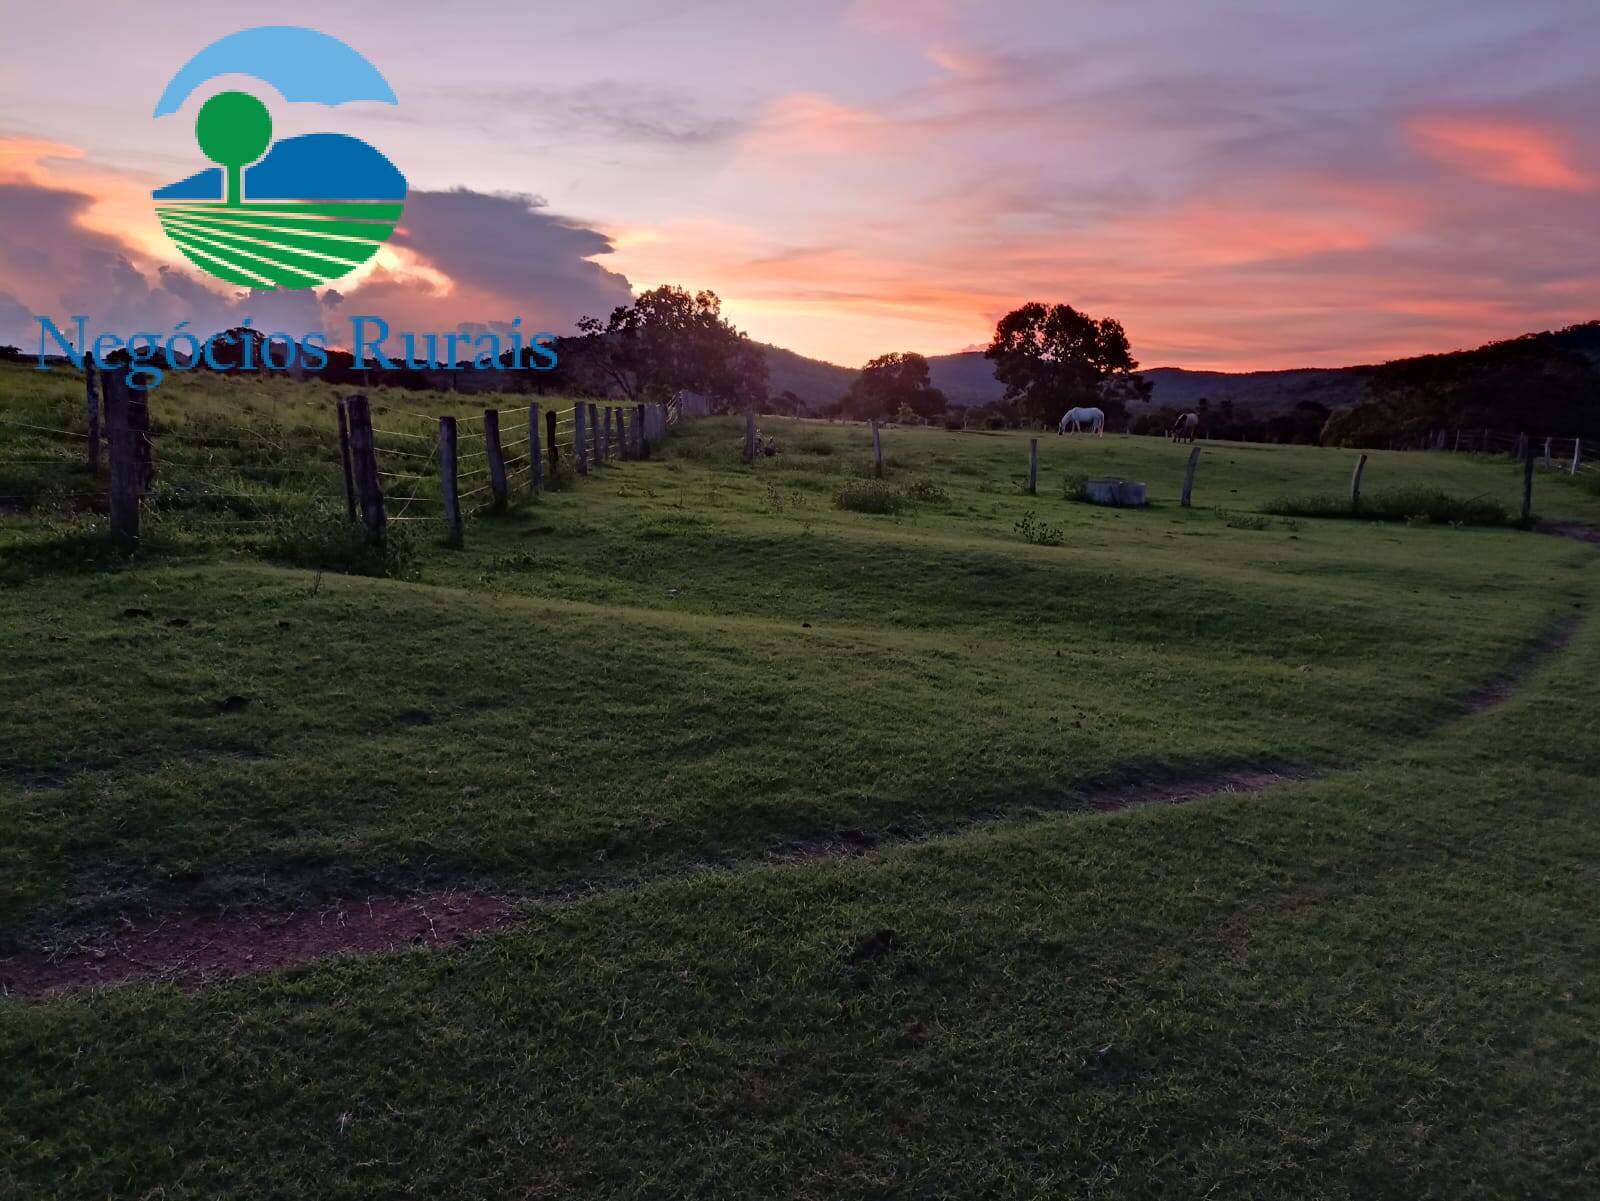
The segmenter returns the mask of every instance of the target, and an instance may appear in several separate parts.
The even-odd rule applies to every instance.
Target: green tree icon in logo
[[[205,102],[197,116],[196,137],[200,148],[207,158],[226,169],[225,205],[238,207],[242,200],[242,168],[260,158],[271,142],[272,124],[269,112],[261,102],[246,92],[230,91],[218,93]]]

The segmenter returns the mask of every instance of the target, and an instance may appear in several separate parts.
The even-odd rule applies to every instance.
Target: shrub
[[[1363,496],[1358,507],[1352,508],[1346,495],[1332,493],[1275,499],[1266,505],[1266,511],[1277,515],[1303,517],[1336,517],[1427,524],[1502,526],[1511,523],[1511,516],[1501,504],[1481,496],[1465,498],[1452,496],[1440,490],[1422,487],[1409,487],[1371,493]]]
[[[1086,489],[1088,476],[1081,474],[1068,474],[1063,480],[1063,494],[1066,500],[1084,502],[1088,500]]]
[[[943,487],[932,481],[920,480],[908,485],[905,490],[906,496],[910,501],[920,503],[941,504],[949,502],[949,495]]]
[[[879,514],[890,514],[899,512],[906,506],[906,499],[898,490],[876,479],[849,482],[836,492],[835,503],[838,508],[856,512]]]
[[[1031,509],[1015,524],[1014,529],[1027,542],[1042,546],[1058,546],[1064,543],[1064,533],[1060,528],[1051,526],[1037,519]]]

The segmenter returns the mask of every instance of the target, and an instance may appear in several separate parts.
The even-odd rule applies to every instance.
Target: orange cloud
[[[1408,132],[1423,151],[1466,173],[1491,182],[1536,189],[1568,191],[1591,191],[1600,185],[1600,179],[1571,162],[1570,150],[1559,136],[1527,123],[1484,118],[1425,115],[1410,120]]]

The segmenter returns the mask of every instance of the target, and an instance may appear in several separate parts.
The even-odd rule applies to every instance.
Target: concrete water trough
[[[1084,482],[1083,489],[1085,499],[1091,503],[1116,507],[1144,507],[1147,503],[1146,487],[1145,483],[1116,479],[1091,479]]]

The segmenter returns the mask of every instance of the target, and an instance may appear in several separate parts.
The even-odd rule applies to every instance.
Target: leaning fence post
[[[97,391],[95,373],[96,368],[92,357],[85,355],[84,368],[86,392],[87,442],[87,463],[91,474],[98,474],[100,468],[101,446],[100,403]]]
[[[881,477],[883,473],[881,438],[878,419],[874,418],[871,423],[875,475]]]
[[[346,402],[340,398],[336,403],[340,458],[345,488],[347,520],[354,522],[356,518],[356,496],[353,472]]]
[[[458,483],[457,422],[455,416],[439,417],[438,438],[438,457],[441,489],[447,545],[459,547],[463,542]]]
[[[576,469],[579,474],[587,474],[587,449],[586,445],[584,403],[575,401],[574,410],[574,457]]]
[[[504,510],[507,503],[507,481],[504,456],[500,433],[499,412],[494,409],[485,409],[483,414],[486,454],[493,510],[497,512]]]
[[[1029,444],[1028,494],[1035,495],[1037,490],[1038,443],[1037,438],[1031,438]]]
[[[137,547],[139,536],[139,459],[135,431],[130,422],[130,400],[127,382],[128,367],[118,365],[101,371],[101,384],[104,391],[109,463],[109,485],[108,500],[109,522],[114,541],[124,551],[131,552]]]
[[[529,406],[528,429],[530,475],[531,490],[537,492],[541,486],[543,468],[539,426],[540,422],[540,404],[534,403]]]
[[[1197,446],[1192,448],[1187,463],[1181,497],[1181,507],[1187,508],[1191,506],[1191,497],[1196,471],[1202,448]]]
[[[371,543],[380,544],[384,541],[386,519],[381,482],[378,472],[368,398],[358,394],[346,398],[353,464],[362,514]]]
[[[1535,458],[1530,448],[1524,459],[1524,468],[1522,510],[1522,518],[1525,524],[1531,520],[1534,479]]]
[[[1461,446],[1462,431],[1459,426],[1456,431],[1453,449],[1453,453],[1459,453]]]
[[[1352,474],[1350,486],[1350,502],[1352,510],[1358,509],[1359,503],[1362,478],[1369,456],[1365,453],[1361,453]]]

